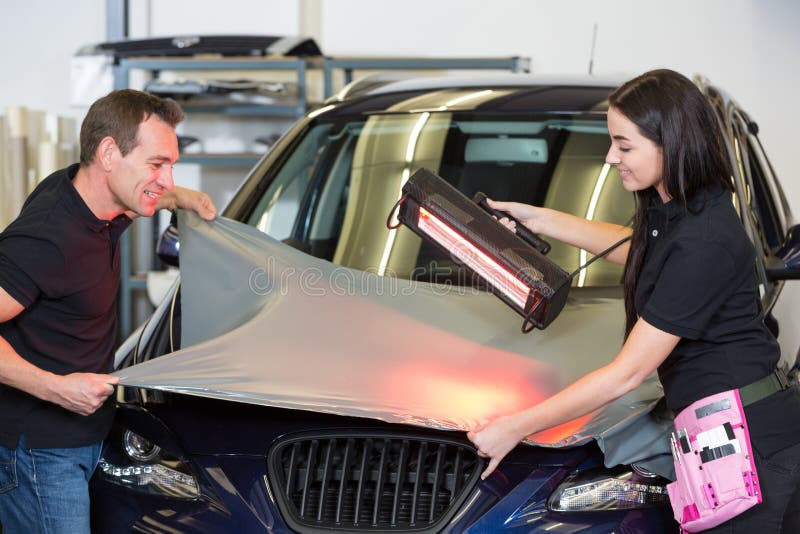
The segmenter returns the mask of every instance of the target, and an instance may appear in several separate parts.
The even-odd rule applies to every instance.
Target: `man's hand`
[[[66,409],[81,415],[90,415],[98,409],[114,391],[114,385],[119,382],[119,378],[105,374],[83,373],[73,373],[63,376],[59,376],[56,381],[56,387],[48,400]]]
[[[192,210],[205,220],[213,220],[216,216],[217,210],[213,202],[209,196],[202,192],[177,186],[174,186],[173,191],[165,191],[161,196],[156,206],[157,209],[168,209],[172,210],[176,208]]]

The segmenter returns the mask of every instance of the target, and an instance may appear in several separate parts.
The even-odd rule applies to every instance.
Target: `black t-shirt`
[[[780,355],[779,345],[764,323],[755,274],[755,251],[732,204],[731,193],[720,187],[712,187],[699,191],[688,203],[688,209],[675,200],[664,203],[653,190],[647,214],[647,251],[636,289],[635,302],[639,315],[652,326],[681,337],[677,346],[658,369],[668,406],[676,413],[693,402],[706,396],[744,386],[768,375],[775,367]],[[754,443],[765,455],[800,441],[800,393],[794,388],[755,403],[745,409]]]
[[[119,236],[132,222],[125,214],[106,222],[95,217],[72,184],[79,165],[73,165],[49,175],[28,197],[18,218],[0,234],[0,286],[26,308],[16,317],[0,325],[0,333],[23,358],[40,368],[61,375],[77,372],[107,373],[112,370],[117,321],[116,300],[119,283],[120,258],[117,244]],[[83,446],[104,439],[113,418],[113,396],[94,415],[82,416],[0,383],[0,444],[11,448],[16,446],[20,434],[24,433],[28,446],[35,448],[59,448]]]

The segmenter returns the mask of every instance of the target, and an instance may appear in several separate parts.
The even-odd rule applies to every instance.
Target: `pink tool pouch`
[[[714,527],[738,515],[762,501],[749,434],[738,388],[698,400],[679,413],[674,422],[676,433],[672,434],[671,439],[677,480],[667,486],[674,517],[684,532],[695,533]]]

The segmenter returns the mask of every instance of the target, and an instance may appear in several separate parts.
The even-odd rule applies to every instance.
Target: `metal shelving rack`
[[[205,59],[200,57],[162,58],[132,57],[119,59],[119,64],[114,67],[114,81],[116,89],[128,88],[129,82],[129,74],[131,70],[136,69],[153,71],[170,70],[168,71],[247,70],[263,71],[280,70],[285,71],[292,70],[297,72],[298,78],[298,100],[294,105],[293,114],[304,113],[305,107],[306,83],[306,71],[309,60],[305,58],[235,57],[216,59]],[[266,108],[273,107],[273,113],[282,113],[288,106],[283,104],[271,106],[258,104],[251,106],[241,106],[249,108]]]
[[[219,105],[183,105],[184,112],[211,112],[223,115],[245,115],[269,117],[300,118],[310,107],[307,95],[307,74],[310,69],[322,69],[324,78],[324,97],[328,98],[334,94],[334,73],[339,69],[343,70],[345,84],[351,82],[356,71],[371,70],[381,71],[392,70],[424,71],[473,70],[497,70],[515,72],[529,72],[531,60],[517,56],[490,58],[348,57],[302,58],[233,58],[213,59],[191,58],[131,58],[121,59],[114,72],[115,89],[129,88],[131,70],[140,69],[155,73],[162,70],[175,71],[241,70],[264,71],[294,71],[297,77],[298,99],[284,104],[266,105],[225,104]],[[146,289],[145,277],[132,275],[130,236],[126,232],[121,241],[121,278],[119,306],[120,334],[125,338],[132,330],[132,292]],[[210,165],[252,166],[262,155],[246,154],[184,154],[180,161]]]

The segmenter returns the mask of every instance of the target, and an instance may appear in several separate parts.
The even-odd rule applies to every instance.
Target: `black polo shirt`
[[[124,214],[111,221],[99,220],[88,208],[71,182],[78,170],[77,164],[51,174],[29,196],[18,218],[0,234],[0,286],[26,308],[17,317],[0,325],[0,333],[23,358],[40,368],[61,375],[77,372],[93,372],[106,373],[112,371],[117,322],[116,303],[120,266],[118,238],[132,221]],[[114,396],[100,409],[90,416],[79,415],[0,383],[0,444],[14,448],[23,432],[28,446],[35,448],[58,448],[82,446],[104,439],[113,418]]]
[[[755,250],[744,229],[732,202],[732,194],[720,186],[700,190],[688,203],[688,208],[674,200],[664,203],[653,189],[647,214],[647,252],[637,284],[635,303],[639,315],[652,326],[681,337],[677,346],[658,369],[668,406],[676,413],[693,402],[706,396],[746,385],[768,375],[774,369],[780,354],[779,344],[764,324],[755,271]],[[753,404],[746,411],[755,443],[766,454],[800,441],[800,396],[795,388]]]

